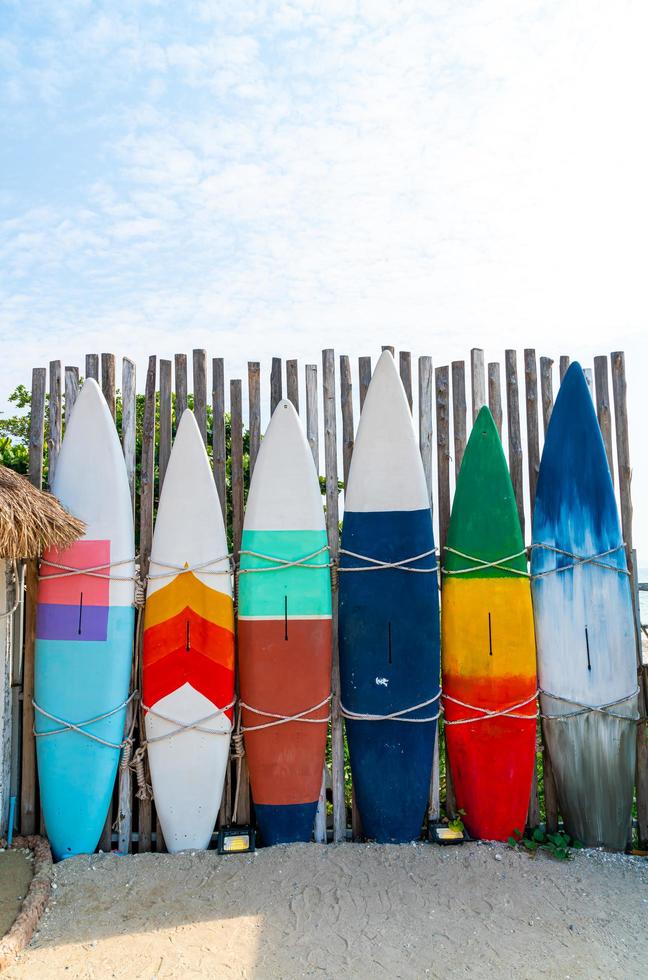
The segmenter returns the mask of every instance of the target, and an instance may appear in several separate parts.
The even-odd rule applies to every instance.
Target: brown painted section
[[[319,703],[330,693],[332,620],[289,620],[238,621],[240,695],[242,701],[254,708],[284,715],[294,715]],[[328,725],[290,722],[245,734],[245,745],[253,797],[258,804],[272,805],[306,803],[317,800],[320,791]],[[261,725],[273,719],[244,708],[243,727]],[[326,705],[307,717],[327,719],[330,707]]]

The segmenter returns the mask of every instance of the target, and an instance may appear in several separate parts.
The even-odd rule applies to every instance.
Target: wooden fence
[[[488,404],[503,437],[523,531],[533,505],[541,452],[541,432],[546,433],[554,399],[555,361],[527,348],[521,359],[515,350],[506,350],[503,362],[484,363],[484,351],[473,348],[468,365],[462,360],[434,368],[431,356],[419,356],[415,379],[411,352],[400,351],[397,360],[407,399],[417,418],[421,454],[440,548],[445,544],[454,486],[471,426],[483,404]],[[208,437],[208,359],[206,350],[193,350],[191,388],[186,354],[175,354],[174,362],[150,356],[145,381],[140,459],[136,459],[136,368],[129,358],[122,359],[120,433],[138,526],[140,564],[146,574],[151,546],[155,505],[167,468],[175,427],[193,391],[193,408],[204,440]],[[340,478],[346,481],[353,452],[355,423],[371,378],[372,357],[359,357],[355,378],[351,359],[324,349],[321,364],[305,364],[301,386],[298,361],[285,361],[286,395],[304,418],[307,436],[319,473],[324,462],[326,517],[331,558],[336,560],[339,552]],[[98,380],[114,418],[117,404],[116,358],[111,354],[88,354],[83,369],[54,361],[46,368],[33,369],[29,459],[29,478],[39,488],[43,481],[45,413],[48,392],[48,460],[50,480],[55,468],[65,423],[77,396],[81,375]],[[230,379],[227,405],[224,358],[213,358],[211,367],[212,457],[214,477],[236,558],[240,545],[244,513],[244,403],[242,379]],[[629,563],[633,562],[631,485],[624,354],[594,357],[594,370],[584,369],[593,396],[618,500]],[[37,565],[27,564],[22,693],[22,735],[20,832],[28,835],[40,827],[32,709]],[[120,772],[112,806],[99,847],[105,851],[115,844],[120,851],[162,849],[164,844],[151,801],[137,799],[131,771]],[[334,599],[330,773],[333,841],[361,836],[360,819],[352,802],[350,815],[345,798],[343,721],[341,717],[336,595]],[[249,474],[253,471],[261,439],[261,363],[248,362],[247,403]],[[430,819],[454,812],[454,796],[441,738],[435,747],[429,806]],[[648,747],[646,723],[637,725],[637,809],[639,841],[648,842]],[[243,824],[253,817],[245,759],[230,766],[218,823],[226,824],[231,820],[234,779],[240,778],[238,821]],[[541,766],[547,827],[557,827],[558,813],[550,759],[544,753]],[[273,357],[269,373],[270,411],[283,396],[284,364]],[[641,715],[645,719],[648,702],[648,676],[641,664],[639,630],[637,644]],[[326,840],[326,802],[323,787],[315,828],[316,840]],[[535,825],[540,818],[537,778],[529,805],[529,825]],[[569,367],[569,356],[559,358],[559,379]],[[226,410],[230,416],[230,441],[226,441]],[[134,491],[139,468],[139,500]]]

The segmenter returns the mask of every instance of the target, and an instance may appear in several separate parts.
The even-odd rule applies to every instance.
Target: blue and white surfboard
[[[615,497],[604,446],[585,377],[579,363],[572,363],[563,381],[551,416],[540,467],[533,519],[532,586],[536,634],[542,713],[562,716],[562,720],[545,720],[544,731],[556,779],[560,810],[568,833],[587,845],[624,849],[629,832],[634,780],[637,701],[636,651],[630,583]],[[579,705],[596,706],[610,704],[613,715],[587,711],[578,714]],[[574,555],[584,558],[600,555],[596,563],[575,564]]]
[[[432,521],[424,472],[406,397],[391,354],[385,351],[380,358],[366,396],[354,450],[345,497],[340,577],[339,631],[342,704],[349,714],[382,715],[405,711],[409,721],[346,719],[353,783],[365,835],[380,842],[404,842],[419,838],[428,800],[436,721],[411,722],[415,719],[434,718],[438,709],[439,675],[439,607]],[[373,565],[367,558],[390,563],[411,559],[421,555],[427,556],[407,564],[412,568],[431,570],[424,573],[395,568],[355,571]],[[432,703],[416,711],[407,710],[425,701]]]

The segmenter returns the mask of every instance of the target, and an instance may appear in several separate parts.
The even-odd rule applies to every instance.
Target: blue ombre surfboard
[[[433,571],[423,573],[385,568],[371,571],[340,571],[339,637],[342,704],[349,713],[385,716],[437,697],[439,689],[439,616],[437,574]],[[363,556],[386,562],[403,561],[434,550],[431,512],[423,467],[405,394],[391,354],[385,351],[380,358],[366,396],[353,453],[345,499],[341,569],[365,568],[371,564]],[[436,721],[418,723],[378,720],[354,720],[347,717],[346,724],[355,793],[365,835],[380,842],[405,842],[419,838],[428,798]],[[438,709],[437,700],[405,716],[411,719],[435,717]],[[435,554],[409,563],[412,568],[435,569]]]
[[[43,557],[38,598],[35,667],[35,723],[40,794],[47,835],[56,859],[94,851],[101,835],[112,794],[124,731],[125,718],[131,671],[134,619],[134,539],[132,505],[123,454],[110,411],[96,382],[89,378],[83,385],[68,423],[51,489],[68,510],[87,524],[85,536],[65,551],[49,551]],[[87,574],[66,574],[60,565],[83,569],[101,568],[108,578]],[[65,721],[79,725],[107,745],[65,728]],[[91,724],[84,723],[104,715],[108,716]],[[42,734],[62,729],[58,734]]]
[[[561,813],[568,833],[587,845],[624,849],[629,831],[634,779],[637,706],[636,657],[631,592],[617,508],[604,447],[588,387],[580,365],[573,362],[565,376],[551,416],[540,467],[533,519],[532,585],[540,688],[543,714],[569,716],[560,720],[545,720],[544,731],[555,774]],[[619,701],[610,710],[621,719],[597,712],[574,713],[580,705],[596,706]],[[599,562],[575,565],[571,554],[586,558],[601,554]]]

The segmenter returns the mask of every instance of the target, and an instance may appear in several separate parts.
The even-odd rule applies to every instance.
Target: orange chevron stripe
[[[190,652],[196,651],[202,656],[229,669],[234,670],[234,639],[232,631],[224,629],[199,616],[192,609],[185,609],[172,618],[154,626],[145,626],[144,636],[143,661],[144,670],[175,651],[186,648],[188,641]]]
[[[167,585],[148,596],[146,601],[144,625],[146,629],[154,627],[175,617],[188,608],[202,619],[233,633],[234,629],[234,620],[233,603],[231,597],[206,585],[191,572],[180,573]]]

